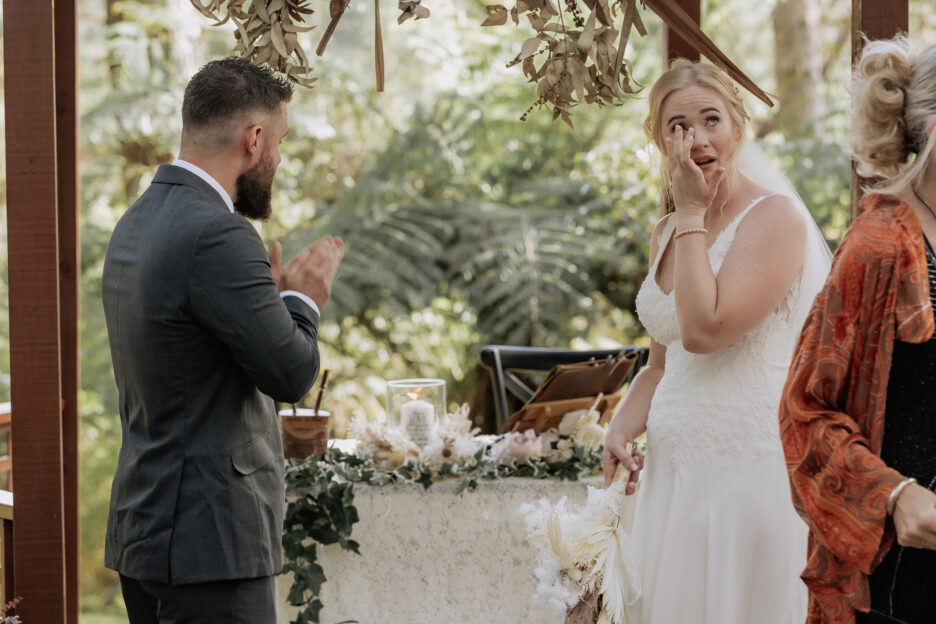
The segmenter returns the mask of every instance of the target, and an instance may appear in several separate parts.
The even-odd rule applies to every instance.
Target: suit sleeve
[[[319,372],[319,356],[317,342],[318,314],[297,297],[281,298],[272,276],[270,264],[260,237],[245,219],[236,215],[225,215],[211,221],[204,226],[195,241],[190,262],[190,296],[193,313],[197,320],[229,348],[235,360],[261,392],[280,402],[297,403],[311,388]]]
[[[817,297],[802,333],[780,404],[780,427],[795,508],[807,522],[816,538],[840,560],[868,574],[890,546],[885,536],[887,496],[903,477],[872,451],[869,439],[870,414],[849,413],[848,404],[866,405],[873,411],[876,401],[883,401],[883,387],[873,378],[888,372],[880,370],[881,345],[893,339],[893,324],[884,319],[885,300],[893,278],[892,263],[881,257],[882,249],[866,244],[860,233],[849,232],[838,251],[827,284]]]

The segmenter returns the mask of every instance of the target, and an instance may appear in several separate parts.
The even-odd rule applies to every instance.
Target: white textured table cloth
[[[509,478],[498,481],[482,481],[476,490],[457,495],[458,479],[435,482],[428,491],[415,484],[396,484],[379,487],[358,484],[353,488],[360,521],[354,525],[352,536],[360,545],[360,556],[333,545],[318,548],[318,558],[328,580],[323,587],[321,620],[323,624],[354,620],[362,624],[559,624],[564,620],[548,607],[534,604],[536,550],[527,542],[525,518],[518,512],[519,506],[546,498],[554,502],[565,496],[572,503],[585,504],[586,485],[601,487],[601,477],[592,477],[584,481],[566,482],[555,479]],[[285,602],[292,576],[278,577],[279,624],[289,624],[297,610]],[[635,497],[631,497],[624,522],[630,528]]]

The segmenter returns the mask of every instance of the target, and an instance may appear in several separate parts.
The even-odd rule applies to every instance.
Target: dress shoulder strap
[[[767,194],[756,198],[731,221],[717,236],[715,240],[709,249],[709,258],[713,272],[717,275],[726,256],[729,249],[733,243],[739,225],[743,219],[750,211],[754,207],[772,194]]]
[[[733,240],[737,230],[744,218],[753,208],[764,200],[776,194],[774,193],[769,193],[758,197],[751,201],[729,224],[719,235],[719,238],[725,238],[730,241]]]

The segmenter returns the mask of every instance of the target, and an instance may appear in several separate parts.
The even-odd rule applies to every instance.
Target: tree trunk
[[[773,27],[775,39],[775,68],[778,102],[777,121],[779,128],[787,138],[804,138],[813,136],[819,130],[822,101],[819,89],[822,83],[822,60],[819,48],[819,6],[815,0],[778,0],[773,12]]]

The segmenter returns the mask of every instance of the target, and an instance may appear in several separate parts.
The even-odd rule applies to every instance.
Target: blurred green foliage
[[[517,118],[536,98],[517,68],[504,68],[528,33],[522,28],[481,29],[483,3],[429,2],[431,20],[385,25],[387,91],[373,92],[372,5],[352,2],[319,66],[317,88],[298,91],[290,108],[290,130],[275,187],[274,219],[263,226],[264,239],[282,241],[288,257],[324,233],[344,236],[347,250],[321,329],[324,364],[333,372],[325,403],[334,415],[334,434],[343,435],[352,416],[380,417],[385,379],[424,376],[447,378],[450,403],[470,402],[484,419],[488,389],[477,364],[479,346],[492,342],[583,347],[647,342],[632,312],[634,297],[646,270],[649,232],[657,216],[657,153],[642,134],[643,94],[619,107],[575,109],[574,131],[536,111],[523,123]],[[149,182],[157,164],[169,161],[178,150],[180,97],[188,77],[206,60],[227,54],[233,43],[229,28],[212,28],[185,0],[102,0],[80,3],[81,318],[81,601],[85,611],[121,613],[116,576],[103,568],[103,538],[110,484],[120,440],[117,401],[100,299],[101,265],[112,225]],[[824,6],[820,35],[825,71],[821,89],[827,106],[818,136],[790,142],[773,130],[771,110],[749,98],[753,131],[790,177],[833,245],[847,227],[849,203],[847,140],[849,1],[820,0]],[[771,1],[705,0],[702,28],[766,90],[773,91]],[[647,14],[648,38],[632,37],[627,50],[639,83],[649,85],[662,68],[659,20]],[[5,210],[0,216],[0,399],[9,401]],[[936,25],[936,13],[929,3],[911,3],[911,33],[930,33]],[[313,49],[328,13],[324,1],[313,19],[320,27],[308,35],[306,49]]]

